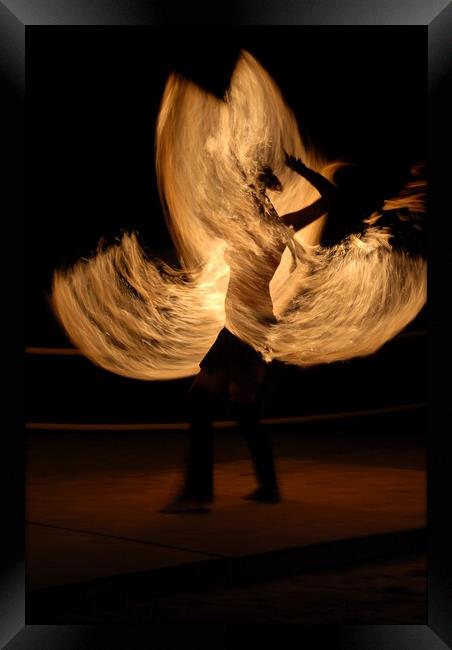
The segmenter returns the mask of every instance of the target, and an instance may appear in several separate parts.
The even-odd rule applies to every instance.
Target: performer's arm
[[[296,231],[310,224],[328,211],[329,207],[328,201],[322,197],[310,205],[300,210],[285,214],[280,217],[279,216],[269,198],[265,192],[265,188],[275,189],[275,183],[269,185],[269,178],[274,180],[282,190],[281,185],[270,169],[267,169],[267,176],[261,176],[260,181],[262,182],[257,187],[249,186],[253,191],[255,204],[263,217],[265,213],[277,220],[280,218],[287,226],[292,226]]]
[[[285,152],[285,161],[287,166],[310,182],[320,194],[323,199],[332,203],[336,200],[337,192],[337,187],[322,175],[306,166],[301,160],[289,155]]]
[[[281,220],[288,226],[292,226],[297,231],[307,226],[314,221],[327,212],[329,208],[329,204],[325,199],[321,198],[310,205],[297,211],[285,214],[281,216]]]
[[[296,231],[305,227],[330,210],[336,200],[337,194],[337,189],[330,181],[317,172],[307,167],[301,160],[289,155],[285,153],[285,161],[288,166],[311,183],[320,194],[321,198],[305,208],[280,216],[286,225],[293,226]]]

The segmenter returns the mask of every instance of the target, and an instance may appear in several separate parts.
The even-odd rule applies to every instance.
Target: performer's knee
[[[240,423],[252,422],[256,421],[258,416],[255,401],[253,396],[250,395],[248,399],[243,397],[241,399],[231,398],[229,403],[230,407],[230,412],[233,419]]]
[[[188,412],[192,422],[202,422],[211,421],[214,417],[218,399],[217,391],[208,389],[206,386],[197,384],[193,386],[188,395]]]
[[[188,396],[188,411],[192,420],[204,419],[208,420],[211,411],[210,402],[210,395],[205,391],[197,389],[190,392]]]

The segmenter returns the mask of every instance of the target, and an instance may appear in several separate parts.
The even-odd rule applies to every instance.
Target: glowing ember
[[[272,79],[250,54],[242,52],[224,102],[217,99],[190,82],[173,74],[167,82],[156,127],[156,163],[162,201],[183,270],[176,270],[147,260],[135,236],[124,236],[120,244],[98,252],[91,260],[78,262],[69,272],[55,272],[52,297],[55,311],[72,342],[95,363],[115,373],[141,379],[169,379],[197,374],[199,363],[223,325],[262,353],[267,360],[276,359],[299,365],[311,365],[371,354],[407,325],[426,302],[426,261],[394,250],[389,242],[391,233],[377,214],[371,215],[361,236],[351,236],[335,247],[319,246],[325,216],[295,234],[270,213],[263,217],[256,205],[254,186],[260,169],[269,164],[283,184],[283,192],[268,194],[280,216],[311,204],[319,195],[312,186],[284,164],[284,151],[290,152],[330,179],[341,162],[324,160],[303,145],[295,119]],[[417,176],[383,210],[399,210],[415,229],[417,217],[425,212],[425,180]],[[282,260],[273,278],[274,270],[283,250]]]

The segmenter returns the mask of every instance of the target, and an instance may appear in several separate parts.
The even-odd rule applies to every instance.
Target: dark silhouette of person
[[[259,400],[268,365],[259,353],[224,327],[200,364],[200,371],[193,382],[189,392],[190,425],[188,459],[183,487],[173,500],[159,512],[168,513],[182,513],[208,511],[214,499],[213,472],[213,432],[212,423],[220,395],[226,391],[231,416],[237,421],[238,429],[247,441],[258,485],[256,489],[242,498],[269,504],[280,502],[280,493],[276,474],[271,437],[259,420]],[[309,181],[320,192],[320,198],[312,204],[301,210],[281,216],[284,223],[298,230],[306,226],[328,211],[336,199],[336,187],[321,175],[305,166],[300,160],[286,154],[286,164]],[[282,191],[281,183],[269,167],[263,167],[255,185],[250,186],[254,194],[256,205],[262,214],[267,210],[278,216],[265,190]],[[269,268],[269,281],[276,270],[286,243],[282,241],[280,253],[268,258],[274,260],[274,268]],[[264,290],[270,314],[269,319],[274,318],[268,282]],[[228,293],[234,280],[233,263],[231,265]],[[226,307],[229,298],[226,294]]]

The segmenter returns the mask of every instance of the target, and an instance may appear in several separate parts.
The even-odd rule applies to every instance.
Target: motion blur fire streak
[[[184,78],[171,74],[165,89],[156,128],[156,166],[162,202],[180,262],[179,270],[147,259],[135,235],[125,235],[118,245],[101,250],[92,259],[78,262],[71,270],[55,272],[52,295],[54,309],[72,342],[93,362],[113,372],[140,379],[169,379],[193,375],[223,325],[270,360],[275,359],[303,366],[332,362],[373,353],[414,319],[427,300],[426,260],[391,247],[391,229],[382,224],[380,212],[367,219],[360,235],[352,235],[333,248],[319,245],[325,215],[296,234],[272,216],[264,219],[257,208],[252,188],[261,167],[268,164],[284,184],[282,193],[268,193],[279,216],[307,206],[319,196],[309,183],[284,165],[284,150],[300,158],[309,166],[331,179],[343,162],[325,159],[303,144],[295,118],[271,77],[249,53],[242,52],[224,100],[219,100]],[[395,210],[415,228],[425,209],[425,179],[416,175],[397,197],[387,201],[382,210]],[[276,322],[270,320],[266,289],[269,283]],[[280,265],[273,277],[273,260],[282,256]]]

